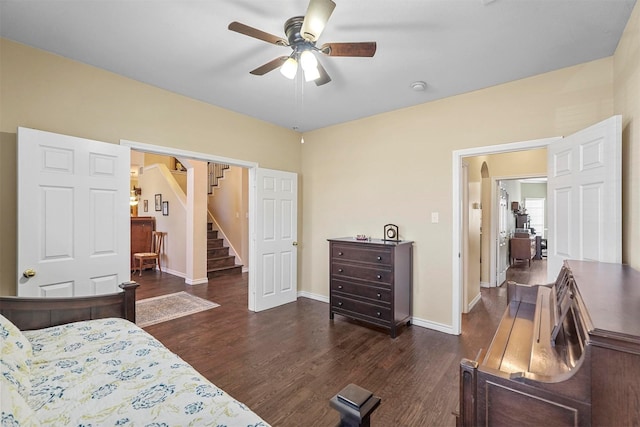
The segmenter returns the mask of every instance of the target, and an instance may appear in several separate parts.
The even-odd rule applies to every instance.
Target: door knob
[[[30,278],[35,276],[36,275],[36,271],[32,269],[27,269],[23,272],[23,276],[26,278]]]
[[[293,241],[295,242],[292,242],[293,247],[294,246],[298,246],[298,242],[297,241]]]

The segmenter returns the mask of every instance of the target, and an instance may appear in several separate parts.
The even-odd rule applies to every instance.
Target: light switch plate
[[[439,213],[437,212],[432,212],[431,215],[431,222],[434,223],[439,223]]]

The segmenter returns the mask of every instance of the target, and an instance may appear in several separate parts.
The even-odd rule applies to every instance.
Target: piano
[[[569,260],[565,262],[555,282],[547,285],[525,285],[507,282],[508,305],[486,354],[479,354],[476,360],[462,359],[460,366],[460,403],[456,426],[640,426],[640,272],[621,264]]]

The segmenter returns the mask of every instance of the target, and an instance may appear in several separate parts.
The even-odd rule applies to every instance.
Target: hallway
[[[514,281],[517,283],[534,285],[537,284],[547,284],[547,259],[544,258],[540,260],[535,259],[531,261],[530,267],[526,262],[519,262],[515,263],[508,268],[506,274],[506,281]]]

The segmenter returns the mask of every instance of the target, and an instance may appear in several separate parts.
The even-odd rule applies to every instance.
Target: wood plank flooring
[[[339,419],[338,413],[329,407],[329,399],[349,383],[355,383],[374,392],[383,401],[372,417],[373,426],[455,426],[455,418],[451,413],[458,407],[458,366],[462,357],[475,358],[480,349],[488,345],[506,306],[506,290],[500,288],[482,289],[482,299],[469,314],[463,316],[463,332],[461,336],[454,336],[415,326],[404,329],[395,340],[384,333],[339,316],[330,322],[328,304],[300,297],[297,302],[259,313],[250,312],[247,308],[247,274],[210,279],[208,284],[189,286],[180,278],[164,273],[146,270],[141,277],[134,277],[140,284],[136,299],[184,291],[220,304],[217,308],[144,328],[214,383],[248,406],[273,426],[334,426]]]

